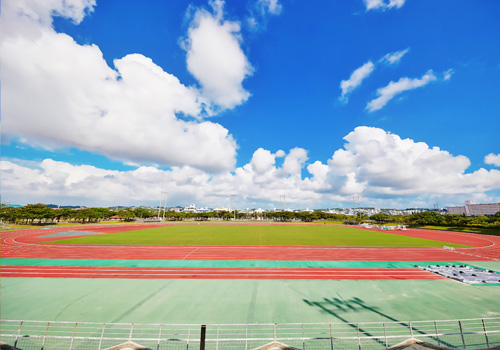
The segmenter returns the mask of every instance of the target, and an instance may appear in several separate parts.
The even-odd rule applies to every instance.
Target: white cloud
[[[500,167],[500,154],[497,154],[491,153],[486,156],[485,155],[484,162],[487,164],[496,165],[494,166]]]
[[[279,2],[278,0],[258,0],[256,5],[260,8],[263,13],[269,13],[274,15],[278,15],[280,14],[282,10],[282,6]]]
[[[270,16],[277,16],[281,14],[282,10],[282,6],[279,0],[258,0],[250,5],[249,11],[250,13],[248,18],[247,16],[246,22],[251,30],[265,29]]]
[[[364,187],[363,194],[375,197],[390,195],[395,196],[424,195],[436,195],[472,194],[500,188],[500,171],[480,169],[472,173],[464,173],[471,163],[466,156],[453,156],[448,152],[435,147],[430,147],[422,142],[416,142],[410,139],[402,139],[398,136],[378,128],[366,127],[358,127],[344,138],[347,142],[344,149],[338,150],[328,162],[330,169],[331,182],[337,184],[336,188],[346,194],[351,187]]]
[[[407,48],[407,49],[390,53],[386,54],[380,61],[390,65],[398,63],[402,58],[409,50],[409,48]]]
[[[231,109],[249,99],[250,93],[243,88],[242,81],[253,73],[253,69],[240,46],[242,39],[240,32],[240,26],[238,22],[227,21],[223,19],[223,9],[224,1],[211,1],[214,12],[213,14],[203,9],[197,9],[188,30],[187,36],[182,43],[182,47],[187,51],[187,67],[190,73],[198,80],[202,87],[202,95],[222,109]]]
[[[373,62],[369,61],[358,68],[353,72],[348,80],[341,80],[340,87],[342,91],[339,100],[345,103],[349,102],[348,101],[348,95],[362,84],[363,80],[373,73],[376,66]],[[382,63],[391,64],[395,64],[399,62],[402,58],[409,50],[409,47],[407,49],[386,54],[383,58],[379,59],[376,63],[378,64]]]
[[[405,91],[412,90],[417,88],[422,87],[433,81],[438,80],[431,69],[419,79],[417,78],[412,79],[405,77],[401,78],[396,82],[391,81],[387,86],[377,89],[377,95],[380,96],[374,99],[367,104],[366,109],[370,112],[374,111],[379,110],[385,106],[389,101],[397,95]]]
[[[114,205],[145,204],[156,205],[161,191],[168,191],[170,205],[183,205],[191,202],[214,207],[228,204],[230,194],[237,194],[239,208],[258,206],[268,208],[284,194],[291,207],[338,207],[340,202],[349,203],[353,194],[360,195],[365,205],[430,206],[434,203],[459,203],[467,199],[486,200],[499,200],[488,195],[488,191],[500,190],[500,169],[487,170],[482,168],[470,173],[465,172],[471,163],[468,158],[461,155],[455,156],[444,150],[410,139],[403,139],[399,136],[378,128],[360,126],[345,137],[346,143],[343,148],[336,150],[326,164],[318,160],[307,165],[308,156],[304,149],[295,148],[287,152],[279,151],[275,153],[261,148],[255,151],[250,162],[232,171],[213,174],[187,166],[176,166],[169,170],[161,170],[154,167],[140,167],[131,171],[106,170],[86,165],[74,165],[49,159],[39,162],[28,162],[13,160],[0,161],[3,200],[29,203],[49,201],[60,204]],[[276,164],[276,159],[283,154],[285,158],[281,166]],[[304,166],[310,175],[301,176]],[[499,155],[494,155],[487,160],[495,160]]]
[[[361,85],[362,81],[366,78],[373,72],[375,66],[370,60],[366,63],[358,68],[353,72],[348,80],[341,80],[340,86],[342,93],[339,99],[344,102],[348,102],[348,95],[353,91],[359,86]]]
[[[253,171],[258,174],[263,174],[268,172],[274,168],[275,162],[275,156],[270,151],[260,148],[254,152],[251,162]]]
[[[114,61],[115,70],[108,66],[99,48],[95,45],[79,45],[68,35],[55,32],[51,25],[53,13],[71,18],[77,23],[93,8],[94,2],[89,0],[13,1],[2,1],[1,73],[3,102],[1,106],[4,140],[11,138],[25,138],[29,144],[48,148],[73,147],[101,154],[115,159],[145,164],[157,163],[163,165],[188,165],[212,171],[234,168],[237,145],[227,129],[216,123],[199,121],[205,104],[211,102],[200,96],[197,89],[183,85],[176,77],[166,72],[149,58],[139,54],[131,54]],[[234,43],[235,37],[230,34],[236,25],[227,22],[220,24],[214,17],[210,17],[217,29],[210,33],[215,36],[219,35]],[[227,82],[231,77],[220,71],[222,84],[228,88],[234,88]],[[220,2],[213,2],[217,16],[222,16],[222,6]],[[237,74],[232,76],[236,86],[242,82]],[[228,97],[233,105],[242,98]],[[179,115],[194,117],[195,121],[182,119]]]
[[[306,161],[308,160],[307,151],[301,148],[295,148],[290,150],[289,154],[285,157],[282,168],[285,174],[290,175],[300,175],[301,171],[304,166]]]
[[[449,80],[454,73],[454,70],[453,69],[449,69],[443,73],[443,80]]]
[[[14,28],[19,32],[24,24],[35,22],[43,26],[51,26],[53,16],[58,16],[72,19],[74,24],[79,24],[87,14],[93,12],[96,0],[47,0],[43,1],[35,0],[7,0],[2,2],[2,14],[8,13],[13,13],[22,14],[22,16],[16,18],[8,16],[2,18],[2,31],[6,30],[8,32]]]
[[[244,202],[250,203],[257,202],[267,205],[277,200],[281,194],[286,194],[288,203],[311,203],[320,199],[320,195],[311,190],[302,189],[304,182],[301,177],[300,172],[307,157],[307,151],[296,147],[286,154],[283,167],[275,166],[275,156],[268,150],[260,149],[256,151],[250,163],[238,168],[233,172],[223,172],[214,175],[188,166],[174,167],[170,170],[162,170],[152,167],[142,167],[129,171],[107,170],[85,165],[76,165],[47,159],[35,164],[22,162],[15,160],[4,160],[0,162],[4,200],[28,203],[49,201],[61,204],[80,203],[88,205],[107,205],[149,203],[156,204],[160,192],[165,190],[169,191],[169,203],[176,205],[194,201],[200,204],[215,206],[223,205],[232,193],[238,194],[240,204]]]
[[[285,157],[286,153],[282,150],[278,150],[275,154],[276,157],[280,158]]]
[[[367,11],[377,9],[385,10],[386,9],[390,9],[394,7],[399,8],[401,8],[404,4],[406,0],[363,0],[365,4],[366,8]]]

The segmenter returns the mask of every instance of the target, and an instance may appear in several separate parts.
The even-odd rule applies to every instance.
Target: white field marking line
[[[184,260],[188,257],[195,252],[201,248],[197,248],[193,250],[191,252],[185,256],[184,257],[182,260]]]
[[[327,246],[215,246],[209,245],[205,246],[189,245],[138,245],[98,244],[45,244],[18,242],[14,237],[13,242],[17,243],[15,245],[41,247],[50,247],[62,249],[69,247],[81,247],[82,249],[90,247],[95,248],[108,248],[133,249],[145,249],[149,250],[154,249],[185,249],[197,247],[197,250],[202,248],[209,249],[253,249],[264,250],[275,249],[298,250],[331,250],[335,249],[344,250],[374,250],[378,251],[383,250],[401,250],[408,251],[409,249],[414,250],[442,250],[442,247],[378,247],[374,246],[370,247],[349,247]],[[195,251],[187,255],[188,256]]]
[[[235,248],[252,249],[286,248],[288,250],[300,249],[325,250],[337,249],[346,250],[354,250],[358,249],[369,250],[409,250],[414,251],[437,250],[441,250],[441,247],[338,247],[334,246],[328,247],[306,246],[172,246],[150,245],[146,246],[136,245],[80,245],[70,244],[66,245],[62,244],[44,244],[43,247],[116,247],[122,249],[152,249],[150,248],[170,249],[192,247],[199,247],[191,252],[182,259],[183,260],[200,248],[217,249]],[[468,247],[456,248],[459,249],[483,249],[498,245],[493,241],[481,237],[478,239],[491,243],[490,245],[481,247]],[[16,243],[16,245],[41,247],[39,244],[18,242],[15,238],[27,236],[25,235],[12,238],[12,241]],[[450,235],[456,235],[464,237],[468,237],[468,235],[451,232],[441,232]],[[39,231],[38,233],[47,231]]]
[[[473,237],[490,243],[492,243],[490,245],[481,247],[462,247],[457,249],[473,249],[486,248],[497,245],[497,242],[489,240],[489,239],[481,237]],[[441,233],[442,233],[453,236],[470,237],[471,234],[475,234],[473,233],[465,233],[446,231],[441,231]]]
[[[491,244],[487,246],[477,247],[455,247],[455,249],[481,249],[490,248],[498,245],[497,242],[496,242],[486,239],[480,238],[483,240],[487,242],[491,243]]]
[[[33,267],[27,267],[23,268],[8,266],[3,266],[2,271],[13,272],[46,271],[54,272],[59,271],[68,272],[84,272],[88,271],[93,272],[93,271],[100,272],[131,272],[135,273],[146,272],[165,272],[204,273],[207,271],[213,271],[211,272],[220,271],[228,274],[237,273],[256,273],[260,272],[279,273],[279,274],[284,273],[288,274],[293,273],[303,273],[308,271],[300,270],[288,270],[284,271],[279,269],[251,270],[245,270],[241,271],[240,268],[232,268],[232,270],[227,270],[215,268],[216,269],[209,268],[205,269],[184,269],[186,268],[174,269],[170,268],[164,269],[138,269],[132,268],[110,269],[104,268],[94,269],[88,268],[72,269],[71,267],[67,268],[58,268],[47,270],[42,268],[47,266]],[[384,272],[382,271],[363,271],[351,270],[339,271],[334,269],[336,271],[313,271],[310,273],[319,274],[326,274],[334,272],[341,274],[342,273],[371,274]],[[414,271],[387,271],[387,276],[392,274],[397,275],[405,274],[403,275],[425,275],[430,273],[426,271],[417,269]]]
[[[62,273],[48,272],[27,272],[22,271],[18,272],[9,272],[4,274],[11,275],[68,275],[72,276],[79,275],[91,275],[114,276],[185,276],[278,276],[301,277],[415,277],[415,275],[370,275],[348,274],[331,274],[327,275],[305,274],[247,274],[243,273],[237,274],[208,273],[200,274],[187,273],[157,274],[138,274],[138,275],[127,273],[107,273],[73,272]],[[429,275],[421,276],[418,277],[435,278],[443,278],[442,276],[436,275],[435,276]]]
[[[110,247],[108,246],[119,247],[122,249],[151,249],[151,247],[160,248],[169,248],[167,249],[178,248],[193,247],[213,249],[239,248],[248,249],[250,248],[255,249],[281,248],[294,249],[302,249],[325,250],[333,249],[352,250],[360,249],[373,250],[371,249],[380,250],[409,250],[407,249],[416,250],[432,250],[434,249],[441,250],[441,247],[344,247],[330,246],[326,247],[310,246],[195,246],[197,245],[189,246],[179,246],[171,245],[167,246],[157,245],[149,245],[145,246],[141,245],[92,245],[62,244],[44,244],[45,247],[60,247],[64,246],[85,247]],[[479,238],[492,244],[482,247],[469,247],[457,248],[460,249],[477,249],[488,248],[496,245],[496,242],[487,239]],[[16,238],[27,236],[25,235],[20,236],[10,239],[18,245],[29,246],[35,246],[40,247],[40,245],[36,243],[30,243],[18,242]],[[458,235],[463,237],[467,237],[467,235],[461,234],[457,234],[450,232],[442,232],[451,235]],[[183,260],[194,252],[194,251],[185,256]]]
[[[30,236],[34,234],[44,233],[49,234],[64,232],[67,228],[54,228],[56,229],[46,230],[39,230],[41,229],[32,230],[18,231],[15,233],[19,233],[11,240],[14,242],[18,245],[39,246],[38,243],[29,243],[19,242],[15,239],[21,237]],[[100,229],[98,228],[116,228],[121,226],[98,226],[94,228]],[[76,229],[79,228],[79,229],[83,229],[87,227],[81,226],[77,226],[72,228]],[[48,244],[44,246],[59,246],[57,245],[50,245]],[[105,231],[104,233],[100,233],[102,234],[106,233]],[[71,227],[73,226],[68,226]]]
[[[480,237],[475,237],[475,238],[491,243],[490,245],[481,247],[456,247],[459,249],[474,249],[487,248],[500,244],[494,241],[492,241],[486,238]],[[470,235],[475,233],[466,233],[447,231],[438,231],[442,234],[444,234],[452,236],[470,237]],[[413,232],[426,231],[431,231],[429,230],[422,229],[418,229],[413,231]],[[405,236],[412,237],[414,236],[410,236],[402,234],[401,235]],[[409,233],[412,230],[408,230]],[[420,237],[415,237],[418,238],[422,238]]]
[[[306,246],[192,246],[170,245],[166,246],[162,245],[138,245],[100,244],[45,244],[41,245],[37,243],[27,243],[19,242],[14,239],[15,244],[11,246],[15,246],[31,247],[41,249],[47,247],[59,249],[75,248],[78,247],[82,249],[95,248],[107,249],[111,248],[123,250],[123,249],[132,250],[150,250],[154,249],[161,250],[176,250],[198,247],[185,256],[182,260],[184,260],[196,251],[200,249],[227,249],[264,250],[273,250],[277,249],[278,251],[303,250],[322,250],[326,251],[341,250],[351,251],[353,250],[386,251],[403,250],[406,252],[415,252],[442,251],[443,247],[328,247]],[[221,258],[217,254],[216,257]]]
[[[495,261],[500,261],[500,259],[490,257],[479,255],[473,254],[457,251],[455,252],[461,254],[474,257],[483,259],[487,259]]]

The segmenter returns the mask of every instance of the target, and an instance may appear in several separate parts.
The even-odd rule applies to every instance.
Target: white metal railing
[[[387,349],[410,338],[417,339],[440,347],[463,349],[491,348],[500,345],[500,317],[491,318],[427,321],[336,323],[280,323],[246,324],[209,324],[205,325],[181,324],[153,324],[38,321],[0,320],[0,341],[20,349],[41,349],[45,350],[58,349],[70,350],[77,349],[106,349],[126,342],[132,341],[150,349],[167,349],[192,350],[196,349],[219,350],[225,349],[244,350],[254,349],[274,341],[302,350],[369,349]]]

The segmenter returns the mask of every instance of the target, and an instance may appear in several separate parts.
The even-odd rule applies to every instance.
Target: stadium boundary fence
[[[256,349],[271,344],[271,348],[285,348],[290,347],[302,350],[349,350],[388,349],[409,339],[415,339],[440,347],[456,349],[470,349],[500,347],[500,317],[489,318],[429,321],[336,323],[274,323],[252,324],[209,324],[205,325],[181,324],[152,324],[30,321],[8,320],[0,320],[0,341],[19,349],[42,350],[60,349],[69,350],[119,349],[119,345],[132,342],[141,345],[143,349],[196,350],[245,350]]]

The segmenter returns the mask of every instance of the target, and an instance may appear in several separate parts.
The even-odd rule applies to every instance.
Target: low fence
[[[500,345],[500,317],[492,318],[431,321],[393,322],[325,323],[224,324],[193,325],[189,324],[143,324],[72,322],[54,322],[7,320],[0,320],[0,341],[18,349],[43,350],[59,349],[70,350],[100,350],[115,348],[124,343],[131,342],[141,345],[141,349],[196,350],[221,350],[225,349],[238,350],[255,349],[278,341],[267,348],[283,348],[290,347],[303,350],[328,350],[343,349],[348,350],[387,349],[409,339],[415,339],[444,348],[464,349],[492,348]],[[129,343],[128,349],[136,349]]]

